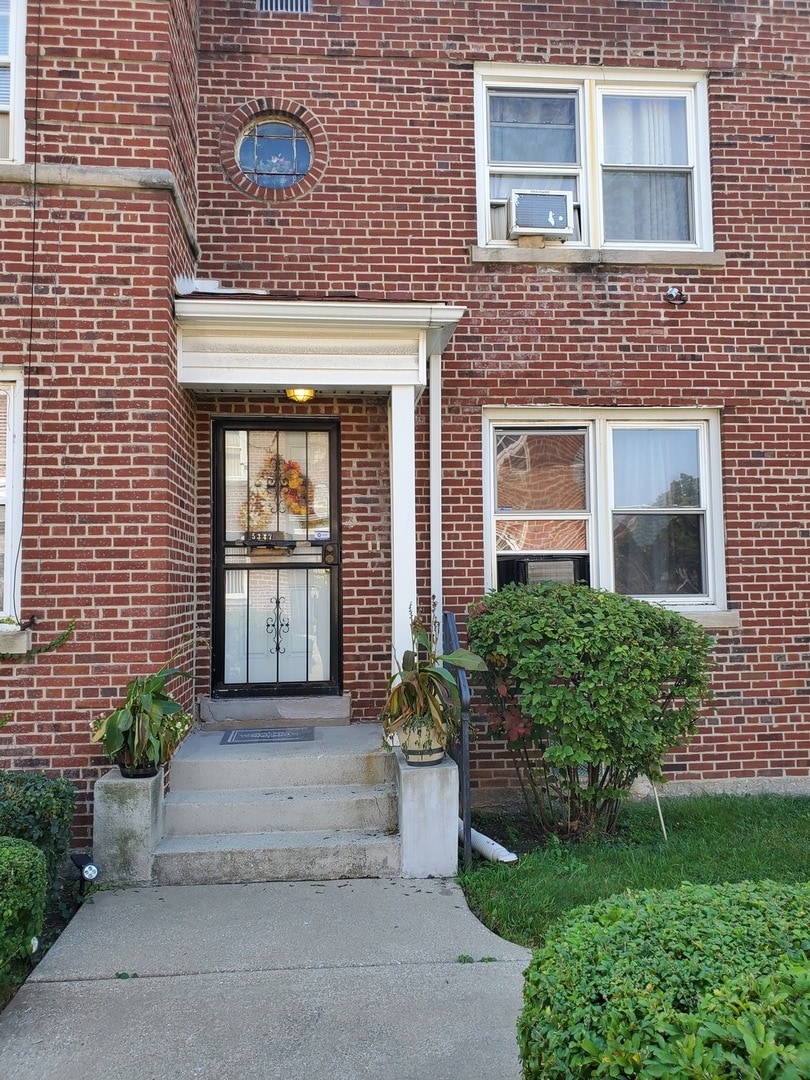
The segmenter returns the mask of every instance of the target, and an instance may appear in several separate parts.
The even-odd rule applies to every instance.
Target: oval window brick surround
[[[244,104],[228,118],[220,133],[220,158],[226,176],[238,189],[253,197],[267,201],[284,201],[297,198],[309,192],[322,178],[328,160],[327,143],[322,125],[308,109],[293,102],[283,100],[259,99]]]

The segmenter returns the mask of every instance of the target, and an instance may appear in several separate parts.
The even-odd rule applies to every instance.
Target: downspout
[[[475,852],[490,861],[513,865],[519,862],[518,856],[497,842],[472,828],[471,833],[472,848]],[[463,821],[459,818],[459,839],[463,841]]]
[[[442,411],[441,388],[441,353],[432,353],[429,358],[429,495],[430,583],[431,595],[436,601],[436,616],[441,627],[443,615],[443,546],[442,489]]]

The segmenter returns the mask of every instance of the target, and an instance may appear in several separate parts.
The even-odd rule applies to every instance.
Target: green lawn
[[[459,878],[471,908],[487,926],[504,938],[529,946],[542,944],[549,923],[573,908],[625,890],[674,887],[682,882],[716,883],[766,879],[783,882],[810,880],[810,797],[753,796],[704,796],[661,800],[670,842],[664,844],[654,803],[629,803],[623,808],[617,837],[609,842],[569,845],[553,840],[522,856],[517,866],[478,862]],[[475,827],[508,843],[508,825],[501,814],[492,818],[476,814]]]

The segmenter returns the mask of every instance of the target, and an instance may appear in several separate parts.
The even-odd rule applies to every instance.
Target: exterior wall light
[[[674,286],[670,286],[664,293],[664,298],[668,303],[679,306],[685,304],[688,298],[686,294],[680,289]]]
[[[307,403],[315,397],[315,391],[311,388],[287,388],[286,395],[289,400],[301,404]]]

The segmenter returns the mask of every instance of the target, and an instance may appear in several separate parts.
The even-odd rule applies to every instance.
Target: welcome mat
[[[306,727],[231,730],[226,731],[221,740],[221,744],[268,743],[314,741],[314,726]]]

